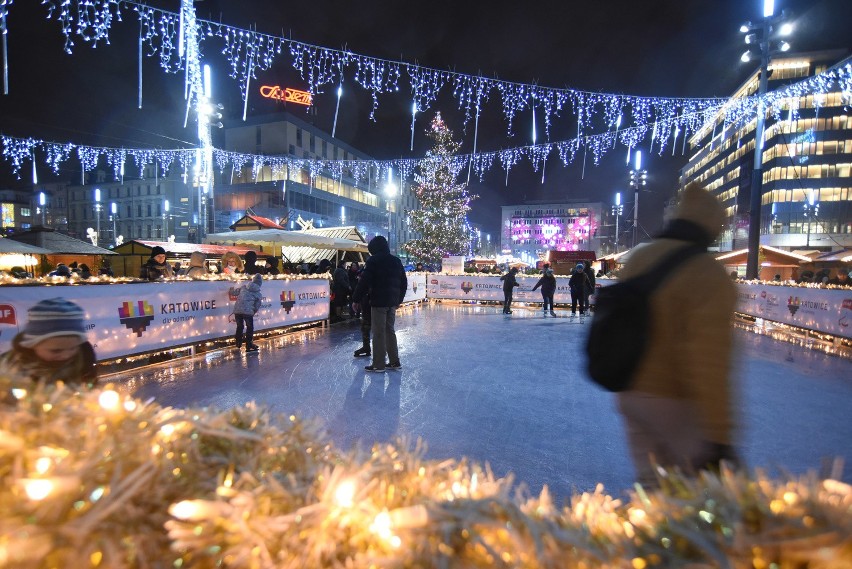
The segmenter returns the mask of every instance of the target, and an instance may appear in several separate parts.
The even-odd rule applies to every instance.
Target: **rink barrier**
[[[852,338],[852,288],[826,288],[739,282],[735,284],[737,289],[737,312],[752,317],[839,337]],[[460,275],[428,274],[427,298],[431,299],[492,302],[503,302],[503,283],[497,275],[485,275],[469,274]],[[519,287],[514,288],[513,302],[541,304],[542,300],[540,290],[532,291],[540,276],[518,276]],[[566,305],[571,303],[568,277],[557,277],[557,287],[553,302],[558,305]],[[615,283],[615,279],[598,278],[596,282],[596,288]],[[590,301],[594,304],[594,295]]]
[[[233,336],[236,326],[232,321],[232,310],[236,297],[229,297],[229,290],[236,285],[246,284],[250,281],[213,280],[209,281],[166,281],[149,283],[42,286],[0,286],[0,352],[8,350],[15,335],[26,326],[28,309],[39,301],[49,298],[61,297],[79,304],[86,313],[86,329],[99,361],[140,354],[167,350]],[[259,332],[329,319],[329,282],[325,279],[269,279],[264,281],[261,290],[263,298],[261,307],[254,319],[255,332]]]
[[[86,329],[100,361],[169,350],[232,337],[235,329],[231,314],[234,299],[229,297],[229,288],[248,281],[207,280],[48,286],[0,286],[0,352],[8,350],[15,335],[26,325],[28,308],[41,300],[59,296],[80,304],[86,314]],[[737,283],[737,312],[759,320],[779,323],[837,337],[852,338],[852,289],[770,285],[766,283]],[[279,279],[266,279],[262,285],[263,303],[255,319],[255,329],[258,333],[328,320],[330,297],[328,279]],[[406,303],[432,299],[501,303],[503,299],[502,283],[497,275],[409,273]],[[516,302],[541,304],[540,291],[531,291],[539,276],[519,276],[513,297]],[[567,277],[557,277],[556,304],[571,304]],[[613,279],[597,279],[597,288],[613,283]]]

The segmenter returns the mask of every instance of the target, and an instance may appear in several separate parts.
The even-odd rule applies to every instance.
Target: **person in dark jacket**
[[[383,372],[386,368],[395,370],[401,368],[395,326],[395,317],[396,309],[404,299],[408,285],[405,270],[399,258],[391,255],[387,239],[381,235],[373,238],[367,246],[370,254],[353,295],[353,302],[360,303],[367,293],[369,295],[372,329],[372,364],[365,367],[366,372]]]
[[[91,270],[87,264],[84,263],[79,265],[78,274],[81,279],[88,279],[92,277]]]
[[[369,290],[361,298],[360,303],[353,303],[353,306],[359,306],[358,310],[361,315],[361,323],[362,347],[358,349],[353,353],[354,357],[367,357],[371,356],[371,349],[370,345],[371,337],[371,308]]]
[[[250,275],[261,274],[265,274],[265,268],[257,265],[256,263],[257,259],[257,253],[254,251],[246,251],[245,256],[244,273]]]
[[[543,316],[546,317],[549,311],[551,316],[556,317],[553,307],[553,301],[556,288],[556,279],[553,271],[548,263],[543,264],[543,272],[542,276],[533,288],[533,292],[541,286],[541,292],[543,299]]]
[[[580,309],[580,316],[585,315],[585,292],[591,288],[591,284],[585,271],[585,267],[583,263],[578,263],[572,271],[569,280],[569,285],[571,297],[571,316],[575,317],[578,304]]]
[[[261,274],[255,274],[250,282],[240,288],[239,295],[235,303],[234,310],[234,314],[237,328],[235,338],[237,347],[240,348],[245,340],[246,352],[251,352],[258,351],[258,347],[253,343],[254,321],[253,323],[254,316],[260,308],[262,300],[261,287],[263,280]]]
[[[585,261],[585,272],[588,279],[587,287],[584,292],[583,302],[585,311],[589,313],[590,307],[590,297],[595,293],[595,274],[590,261]]]
[[[24,329],[13,338],[11,349],[0,356],[0,374],[9,377],[45,383],[63,382],[74,385],[94,385],[97,381],[96,359],[93,347],[87,338],[83,309],[78,305],[62,298],[40,300],[28,310],[28,321]]]
[[[66,265],[62,263],[59,263],[54,270],[49,273],[48,276],[53,277],[68,277],[72,276],[71,269]]]
[[[500,280],[503,281],[504,303],[503,314],[512,314],[511,307],[513,297],[513,292],[514,288],[520,286],[516,279],[516,275],[518,271],[517,267],[513,267],[505,274],[500,277]]]
[[[331,289],[333,294],[334,299],[332,303],[333,314],[332,315],[333,319],[338,321],[343,318],[343,308],[349,304],[349,299],[352,291],[350,285],[349,274],[345,267],[345,262],[341,261],[333,272]]]
[[[161,278],[173,278],[173,272],[172,268],[166,261],[166,251],[160,246],[156,246],[152,248],[150,259],[142,266],[141,278],[151,281],[157,280]]]
[[[275,276],[280,274],[278,258],[274,256],[267,256],[266,261],[265,274],[271,276]]]

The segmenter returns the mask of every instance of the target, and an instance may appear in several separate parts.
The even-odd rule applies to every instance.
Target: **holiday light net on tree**
[[[514,488],[512,477],[496,478],[486,467],[464,460],[425,460],[423,444],[377,444],[369,451],[342,452],[332,445],[318,424],[275,414],[254,404],[228,409],[175,409],[131,398],[111,386],[76,392],[61,385],[43,386],[0,378],[0,451],[0,567],[216,568],[411,567],[621,567],[639,569],[648,567],[849,568],[852,562],[852,488],[838,480],[810,475],[779,481],[761,475],[727,471],[694,479],[666,473],[660,491],[637,490],[623,499],[608,496],[602,488],[573,496],[562,505],[555,504],[545,488],[537,498]]]
[[[454,159],[460,147],[460,143],[454,141],[452,132],[437,113],[426,133],[433,142],[433,147],[419,164],[418,171],[414,176],[413,190],[420,208],[409,213],[408,223],[411,230],[421,237],[406,242],[404,249],[409,255],[421,261],[435,263],[450,255],[465,255],[470,251],[471,233],[467,218],[471,201],[477,197],[466,192],[466,185],[457,182],[461,164]]]

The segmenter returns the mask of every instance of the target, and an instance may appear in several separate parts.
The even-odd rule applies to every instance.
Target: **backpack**
[[[675,251],[645,273],[618,283],[600,288],[596,294],[596,307],[586,346],[589,374],[594,382],[609,391],[616,392],[625,391],[631,386],[634,374],[646,350],[651,321],[650,297],[652,293],[676,267],[691,257],[705,252],[704,248],[691,245]]]

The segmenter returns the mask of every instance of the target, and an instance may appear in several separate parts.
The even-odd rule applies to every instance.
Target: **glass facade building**
[[[783,103],[780,113],[770,109],[766,116],[762,164],[762,188],[760,234],[760,244],[788,250],[830,250],[852,246],[852,117],[852,94],[838,91],[820,95],[807,94],[791,97]],[[720,198],[727,211],[727,226],[720,238],[719,249],[723,251],[747,248],[752,174],[754,170],[756,120],[739,127],[726,124],[721,114],[701,128],[689,141],[692,155],[680,174],[680,186],[696,181]],[[774,91],[786,85],[823,72],[831,66],[849,64],[848,52],[843,51],[826,51],[774,57],[769,65],[768,90]],[[758,88],[758,73],[754,73],[732,98],[756,95]]]

